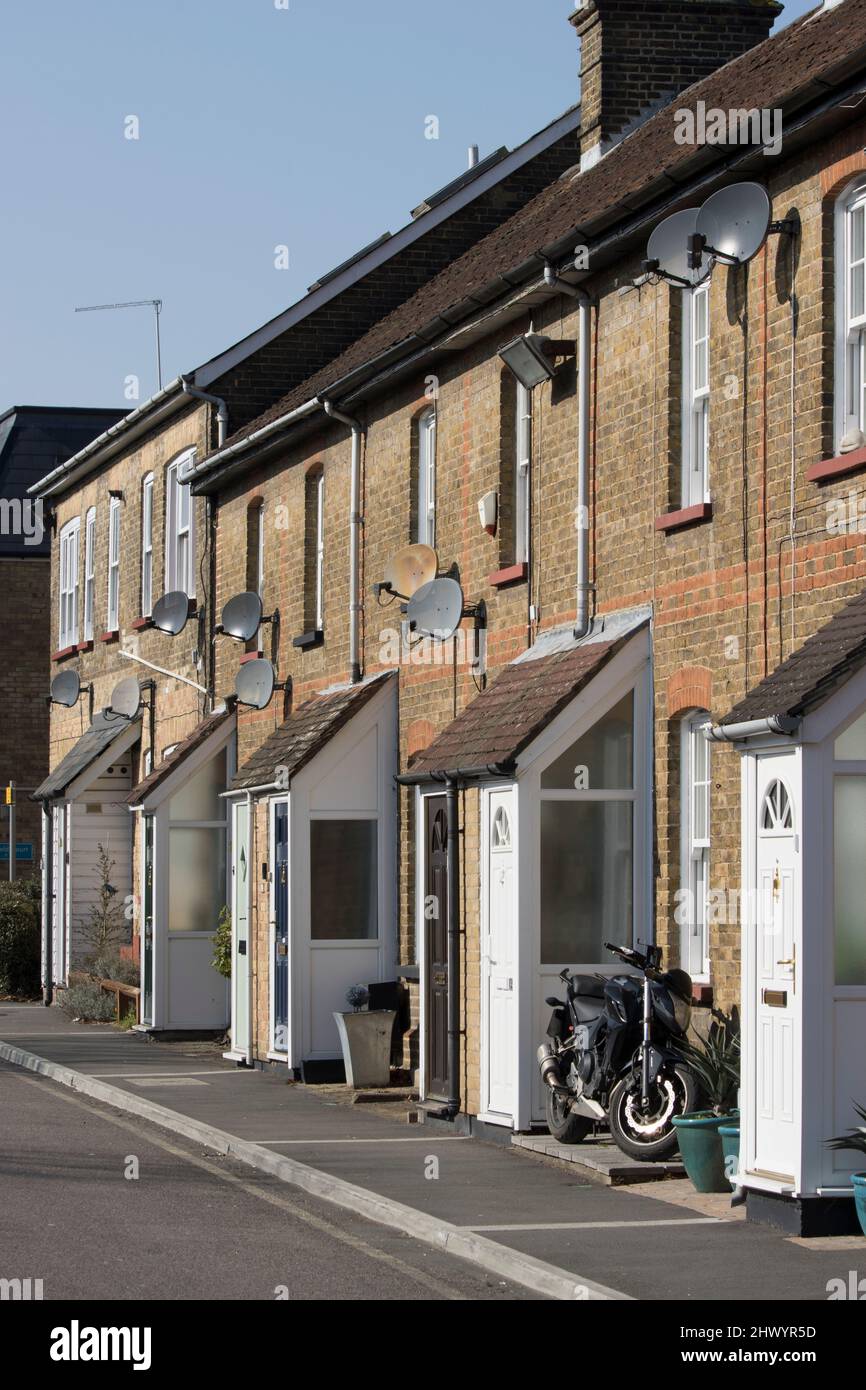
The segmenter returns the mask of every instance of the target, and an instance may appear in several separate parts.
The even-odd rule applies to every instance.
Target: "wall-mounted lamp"
[[[570,341],[555,341],[534,331],[520,336],[500,349],[499,355],[522,386],[529,390],[554,378],[557,358],[572,357],[576,354],[575,344]]]

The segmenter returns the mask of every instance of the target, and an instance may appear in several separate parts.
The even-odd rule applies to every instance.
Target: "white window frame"
[[[436,477],[437,421],[435,408],[431,407],[420,416],[417,423],[418,472],[418,514],[417,535],[418,543],[436,547]]]
[[[325,517],[325,480],[324,469],[321,469],[315,479],[316,532],[315,545],[315,629],[318,633],[324,630],[324,575],[325,553],[324,523]]]
[[[92,507],[86,512],[85,525],[85,559],[84,582],[84,614],[83,637],[84,641],[92,641],[94,637],[95,587],[95,542],[96,508]]]
[[[107,616],[107,632],[119,631],[119,592],[120,570],[121,528],[121,501],[117,496],[110,499],[108,530],[108,567]]]
[[[256,509],[256,525],[257,529],[256,536],[257,555],[256,564],[256,592],[263,603],[264,595],[264,516],[265,504],[263,500]],[[260,625],[256,638],[256,646],[258,651],[263,651],[264,633],[264,625]]]
[[[711,746],[704,733],[710,721],[706,710],[683,716],[681,723],[681,888],[684,893],[680,903],[693,907],[680,927],[681,965],[696,981],[709,983],[710,977],[709,910],[711,837],[711,793],[712,789]],[[704,808],[703,834],[696,824],[698,808],[702,800]],[[701,769],[698,758],[704,761]]]
[[[533,396],[531,390],[518,381],[516,387],[516,440],[515,463],[515,564],[525,564],[529,563],[530,547],[532,427]]]
[[[708,282],[682,292],[682,504],[684,508],[709,502],[709,423],[710,401],[710,287]],[[700,310],[703,305],[705,313],[704,332],[700,333]],[[705,349],[703,369],[700,360],[700,350]]]
[[[181,482],[180,473],[194,461],[195,449],[191,447],[171,462],[166,469],[166,529],[165,552],[165,592],[182,591],[190,598],[195,598],[196,590],[195,561],[195,511],[194,500],[189,491],[189,482]],[[183,542],[186,543],[186,565],[182,563],[180,557]],[[184,524],[182,501],[185,495],[187,505],[187,516]]]
[[[142,485],[142,512],[141,545],[142,564],[141,579],[141,617],[151,617],[153,602],[153,517],[154,495],[154,476],[151,472],[144,479]]]
[[[835,347],[835,445],[837,452],[845,435],[857,427],[866,433],[866,181],[861,177],[843,193],[836,206],[836,324]],[[864,283],[862,312],[856,313],[852,300],[852,285],[856,269],[861,269]],[[855,260],[852,235],[855,216],[863,219],[864,255]]]
[[[78,644],[78,613],[79,585],[78,570],[80,527],[80,518],[76,517],[62,528],[59,540],[59,648],[63,649]]]

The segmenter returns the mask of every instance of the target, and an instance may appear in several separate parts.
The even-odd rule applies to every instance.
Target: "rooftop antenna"
[[[124,309],[136,307],[152,307],[155,314],[157,365],[158,389],[162,390],[161,346],[160,337],[160,315],[163,303],[161,299],[145,299],[147,300],[110,303],[76,307],[75,312],[87,312]]]

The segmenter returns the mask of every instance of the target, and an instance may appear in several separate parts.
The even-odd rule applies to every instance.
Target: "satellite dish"
[[[400,597],[411,598],[423,585],[435,580],[438,569],[438,560],[435,550],[425,544],[415,544],[402,548],[391,560],[386,567],[383,583]]]
[[[700,210],[691,208],[676,213],[664,220],[651,234],[647,248],[647,261],[657,263],[658,273],[689,286],[695,286],[708,276],[712,267],[708,262],[697,269],[690,268],[688,260],[689,237],[695,233]]]
[[[52,703],[67,707],[73,707],[79,698],[81,687],[80,677],[74,670],[58,673],[52,680],[50,690],[50,696]]]
[[[711,196],[699,211],[695,231],[705,239],[707,252],[731,262],[744,263],[752,259],[763,245],[769,229],[771,214],[770,201],[764,186],[753,182],[742,182],[722,189]]]
[[[239,703],[256,709],[264,709],[268,704],[273,694],[275,683],[274,671],[271,661],[260,658],[242,665],[236,677],[236,696]]]
[[[258,594],[250,591],[237,595],[228,601],[222,611],[221,620],[221,629],[229,636],[239,641],[247,641],[255,635],[262,622],[263,610],[261,599]]]
[[[137,715],[141,706],[141,690],[137,676],[132,676],[123,679],[115,686],[111,694],[109,709],[113,714],[123,716],[131,720]]]
[[[163,632],[173,636],[178,635],[186,625],[189,614],[189,600],[187,594],[182,591],[171,591],[163,596],[154,604],[151,616],[154,627]]]
[[[463,616],[464,602],[462,589],[454,579],[440,578],[422,585],[410,600],[408,607],[408,618],[411,629],[444,642],[454,634]]]

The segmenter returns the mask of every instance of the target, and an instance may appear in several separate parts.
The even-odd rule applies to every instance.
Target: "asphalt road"
[[[307,1196],[285,1184],[66,1090],[54,1083],[0,1061],[0,1279],[42,1279],[44,1300],[275,1300],[534,1300],[534,1294],[488,1275],[469,1264]]]

